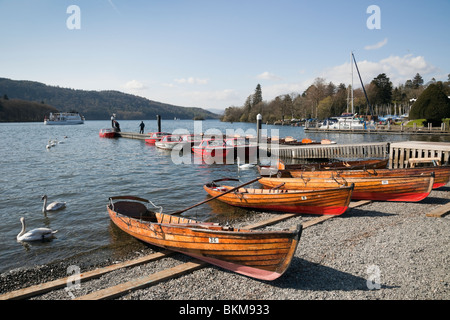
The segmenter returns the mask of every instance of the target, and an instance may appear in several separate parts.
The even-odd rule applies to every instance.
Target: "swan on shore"
[[[42,207],[42,212],[54,211],[62,209],[66,207],[66,202],[53,202],[48,205],[47,204],[47,195],[42,196],[42,200],[44,200],[43,209]]]
[[[54,237],[54,234],[58,232],[58,230],[53,231],[52,229],[46,228],[37,228],[26,232],[26,228],[25,221],[24,217],[21,217],[20,220],[22,224],[22,228],[21,232],[17,235],[17,240],[20,241],[37,241],[42,240],[49,239]]]

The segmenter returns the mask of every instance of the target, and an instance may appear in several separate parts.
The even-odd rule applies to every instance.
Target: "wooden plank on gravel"
[[[107,273],[121,268],[130,267],[149,262],[166,257],[175,252],[169,250],[146,256],[129,261],[90,271],[80,274],[80,280],[84,281],[95,278]],[[69,277],[60,279],[7,293],[0,296],[0,300],[24,299],[64,287],[69,279]],[[182,274],[201,268],[208,264],[201,262],[190,262],[174,268],[166,270],[156,274],[146,277],[148,281],[143,280],[141,284],[143,286],[147,286],[156,282],[175,277]],[[246,229],[254,229],[276,223],[298,215],[299,214],[285,214],[267,220],[244,227]],[[303,228],[306,228],[337,216],[329,215],[331,216],[321,216],[308,221],[303,224]],[[351,202],[348,208],[353,208],[370,203],[372,201],[363,201]],[[95,292],[90,295],[78,298],[95,299]],[[105,297],[112,297],[110,293],[105,293]],[[129,284],[132,285],[140,286],[139,284]],[[116,296],[122,294],[117,292]],[[102,294],[100,290],[99,298]],[[167,271],[170,275],[165,274]],[[125,288],[127,284],[123,284]],[[139,279],[130,282],[138,281]],[[162,277],[158,280],[156,279]]]
[[[0,300],[15,300],[24,299],[51,291],[66,286],[68,281],[73,279],[73,276],[71,276],[40,284],[10,292],[2,295],[0,295]],[[118,269],[135,266],[157,260],[173,254],[173,251],[166,250],[164,251],[148,255],[143,257],[97,269],[80,274],[80,280],[83,281],[99,277],[105,274]]]
[[[294,213],[292,214],[285,214],[281,215],[250,225],[243,227],[243,229],[254,229],[274,224],[288,219],[300,215]],[[303,224],[303,228],[306,228],[316,224],[338,216],[332,215],[328,215],[326,216],[321,216],[308,221]],[[357,202],[352,202],[349,204],[349,208],[354,208],[371,203],[371,200],[362,200]]]
[[[426,214],[427,217],[438,217],[436,218],[442,217],[448,213],[449,211],[450,213],[450,203],[443,205]]]
[[[90,294],[76,298],[75,300],[94,300],[111,299],[115,297],[120,296],[130,291],[140,289],[157,283],[166,280],[179,276],[188,272],[196,270],[210,264],[197,260],[193,260],[195,261],[185,263],[172,268],[161,271],[151,275],[142,277],[111,287],[102,290],[96,291]]]

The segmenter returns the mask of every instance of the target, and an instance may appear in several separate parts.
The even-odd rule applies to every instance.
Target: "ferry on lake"
[[[70,125],[83,124],[85,119],[84,116],[81,115],[77,112],[68,112],[64,113],[50,113],[49,118],[45,117],[44,122],[45,125]]]

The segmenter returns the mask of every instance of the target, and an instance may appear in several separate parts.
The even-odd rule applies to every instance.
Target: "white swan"
[[[52,229],[46,228],[37,228],[26,232],[25,221],[24,217],[21,217],[20,220],[22,224],[22,228],[21,232],[17,235],[17,240],[20,241],[37,241],[52,238],[55,236],[53,235],[59,231],[57,230],[53,231]]]
[[[237,164],[239,169],[249,169],[254,167],[256,165],[252,164],[244,164],[240,165],[240,159],[241,158],[237,157]]]
[[[44,201],[42,212],[53,211],[59,210],[65,208],[66,206],[66,202],[53,202],[48,205],[47,204],[47,195],[44,195],[42,198]]]

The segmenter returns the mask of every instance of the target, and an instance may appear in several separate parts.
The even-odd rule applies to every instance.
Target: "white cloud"
[[[369,61],[365,60],[357,62],[360,73],[363,80],[364,84],[369,83],[374,78],[380,74],[385,73],[395,85],[402,83],[409,79],[411,79],[418,73],[425,78],[428,76],[430,78],[434,76],[440,70],[428,62],[427,62],[423,56],[413,56],[411,53],[402,57],[400,56],[390,56],[377,62]],[[324,70],[319,76],[323,78],[328,82],[331,81],[335,84],[343,83],[347,84],[351,84],[351,69],[350,62],[345,62],[347,63],[330,68]],[[360,82],[355,65],[354,65],[353,75],[353,79],[355,87],[360,86]],[[312,78],[310,84],[312,84],[314,80]]]
[[[128,82],[123,86],[127,91],[137,91],[141,90],[146,89],[146,86],[142,83],[136,80],[132,80]]]
[[[211,91],[197,91],[187,92],[183,94],[195,100],[196,101],[204,102],[205,101],[211,102],[218,101],[239,100],[240,101],[242,99],[240,95],[234,90],[230,89],[223,89],[225,90]]]
[[[278,81],[276,80],[281,80],[281,77],[280,77],[276,75],[266,71],[261,74],[260,73],[257,77],[257,79],[266,80],[273,80]]]
[[[203,85],[208,84],[209,80],[207,79],[203,79],[191,77],[187,78],[184,78],[174,79],[175,82],[179,84],[196,84]]]
[[[388,38],[385,38],[384,40],[373,45],[368,45],[363,48],[366,50],[375,50],[381,48],[387,44],[388,42]]]

